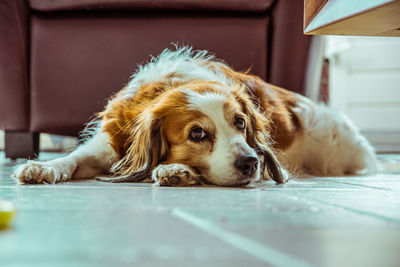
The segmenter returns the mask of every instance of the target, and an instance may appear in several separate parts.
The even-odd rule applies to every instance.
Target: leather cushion
[[[102,110],[111,94],[119,91],[128,81],[130,76],[136,69],[138,64],[144,63],[150,59],[149,55],[158,55],[164,48],[171,47],[171,42],[193,45],[197,49],[208,49],[238,70],[245,70],[252,66],[252,73],[266,79],[268,18],[264,16],[239,17],[235,16],[213,17],[191,16],[182,17],[164,16],[152,17],[144,16],[80,16],[69,17],[65,16],[46,16],[36,15],[32,17],[31,44],[31,130],[59,134],[76,135],[93,114]]]
[[[281,0],[277,2],[272,14],[273,24],[273,36],[271,44],[270,71],[268,81],[271,83],[301,94],[305,94],[304,82],[307,65],[311,36],[303,35],[303,1]]]
[[[120,10],[155,9],[163,10],[167,9],[180,10],[214,10],[237,11],[255,11],[260,12],[268,10],[271,6],[274,0],[78,0],[80,1],[74,0],[29,0],[30,7],[37,11],[43,11],[47,12],[52,11],[78,10],[97,9],[101,10],[114,9]]]
[[[27,49],[28,39],[28,12],[26,4],[23,0],[15,0],[11,1],[0,1],[0,129],[11,130],[20,130],[25,131],[29,129],[29,111],[30,107],[27,71],[28,67]]]

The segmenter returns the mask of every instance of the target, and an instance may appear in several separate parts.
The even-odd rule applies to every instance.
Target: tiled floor
[[[180,188],[154,187],[150,184],[111,184],[88,180],[71,182],[58,185],[18,185],[10,176],[14,163],[4,158],[4,154],[0,154],[0,197],[14,201],[17,206],[17,215],[11,229],[0,232],[0,266],[222,266],[400,266],[400,155],[380,155],[381,169],[379,176],[361,177],[297,179],[283,185],[274,185],[271,181],[256,188]],[[53,154],[42,154],[42,159],[58,156]]]

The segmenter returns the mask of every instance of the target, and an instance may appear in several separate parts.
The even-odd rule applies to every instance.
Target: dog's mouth
[[[248,178],[246,179],[241,180],[234,185],[235,186],[244,186],[249,185],[252,181],[253,180]]]
[[[246,186],[250,184],[254,179],[254,177],[243,177],[239,178],[235,181],[230,182],[225,184],[221,184],[213,182],[202,176],[199,181],[199,184],[210,185],[218,186],[233,187],[237,187]]]

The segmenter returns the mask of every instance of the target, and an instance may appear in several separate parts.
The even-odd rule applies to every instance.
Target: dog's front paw
[[[193,185],[198,184],[199,175],[196,173],[189,167],[183,164],[177,164],[160,165],[155,168],[152,173],[152,178],[156,183],[156,185],[165,186],[178,186]]]
[[[29,161],[26,163],[19,166],[15,171],[12,177],[18,180],[19,182],[24,183],[34,184],[39,183],[48,183],[52,184],[55,183],[64,182],[71,179],[73,172],[75,171],[76,165],[75,163],[65,162],[64,164],[58,160],[52,160],[54,161],[43,162],[33,161]]]

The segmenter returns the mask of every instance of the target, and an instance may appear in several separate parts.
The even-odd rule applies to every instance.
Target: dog
[[[13,177],[22,183],[61,183],[72,179],[93,178],[109,182],[146,182],[153,181],[156,185],[175,186],[210,184],[221,186],[242,186],[268,179],[284,184],[290,177],[303,175],[324,176],[340,176],[373,173],[376,169],[376,160],[373,148],[348,118],[328,107],[317,104],[302,96],[265,82],[257,76],[235,71],[206,51],[195,51],[190,47],[182,47],[171,50],[167,49],[147,64],[139,67],[125,88],[111,98],[103,111],[99,113],[84,134],[85,140],[77,149],[65,157],[43,162],[31,161],[21,165],[14,172]],[[110,173],[111,177],[98,177]]]

